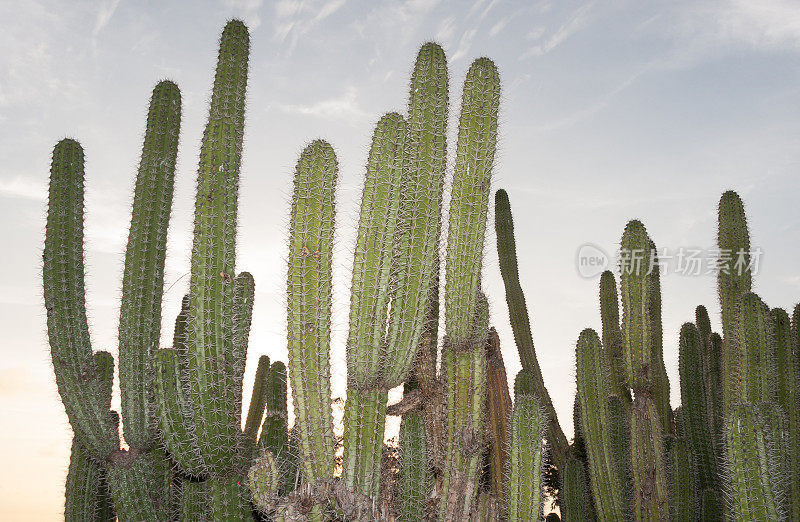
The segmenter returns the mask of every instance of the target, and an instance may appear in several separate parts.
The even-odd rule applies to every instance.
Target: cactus
[[[279,494],[280,472],[279,466],[274,457],[269,451],[264,451],[248,471],[248,483],[255,506],[260,510],[266,512],[272,511]]]
[[[487,476],[490,491],[495,499],[504,505],[506,474],[509,458],[511,430],[510,422],[513,409],[511,397],[508,388],[508,383],[506,371],[502,356],[499,337],[495,329],[491,327],[486,345],[487,375],[487,398],[486,409],[489,419],[489,426],[487,432],[487,438],[489,445],[486,456],[487,464],[484,471]]]
[[[674,438],[670,441],[668,450],[669,472],[669,504],[671,520],[678,521],[695,519],[700,508],[698,493],[704,489],[698,487],[697,466],[690,444],[686,439]],[[710,520],[705,517],[701,520]]]
[[[593,497],[596,501],[598,519],[606,521],[623,520],[626,509],[623,496],[624,486],[624,471],[620,469],[619,462],[613,452],[612,423],[607,400],[610,386],[604,351],[600,339],[594,330],[586,329],[581,332],[576,347],[577,385],[580,407],[582,432],[585,439]]]
[[[292,203],[290,231],[290,250],[287,289],[288,309],[289,372],[292,383],[292,392],[297,418],[295,429],[299,431],[300,456],[304,479],[310,483],[333,476],[333,453],[334,443],[331,405],[329,348],[332,271],[331,267],[334,223],[334,194],[338,172],[337,162],[332,147],[321,139],[308,145],[300,156],[296,170]]]
[[[566,456],[568,444],[559,422],[549,394],[544,383],[533,343],[529,317],[522,288],[519,279],[513,219],[508,196],[505,190],[501,189],[495,193],[495,226],[499,264],[504,284],[510,320],[522,367],[534,376],[532,383],[535,393],[545,410],[549,422],[547,435],[555,465],[560,466]]]
[[[426,499],[431,480],[428,463],[429,455],[424,419],[420,412],[413,412],[403,416],[401,424],[399,437],[400,443],[399,459],[400,473],[398,481],[397,512],[398,518],[403,521],[424,520]]]
[[[777,386],[777,403],[788,416],[788,456],[789,462],[800,463],[800,389],[800,356],[797,345],[793,341],[790,319],[786,311],[778,308],[773,308],[770,312],[775,334],[775,355],[777,372],[775,378]],[[789,507],[791,519],[800,519],[800,467],[795,465],[791,467],[790,474],[787,478],[788,491],[790,503]]]
[[[585,463],[571,454],[566,460],[562,472],[563,486],[561,510],[563,520],[572,521],[582,521],[591,522],[597,520],[597,517],[592,499],[588,476]]]
[[[661,422],[655,402],[645,393],[636,394],[631,411],[631,431],[630,448],[633,483],[634,515],[636,520],[669,520],[669,509],[668,488],[663,437],[661,430]]]
[[[722,313],[723,363],[723,381],[728,384],[738,379],[738,368],[741,350],[736,346],[737,313],[741,296],[750,291],[752,278],[750,268],[750,243],[747,222],[742,201],[734,191],[727,191],[721,196],[718,213],[718,247],[720,251],[720,259],[718,265],[718,288]],[[736,389],[725,386],[723,393],[723,411],[727,413],[729,407],[739,400]]]
[[[729,366],[729,374],[725,377],[733,380],[725,383],[726,388],[733,388],[740,402],[756,403],[776,400],[777,386],[775,376],[776,369],[773,325],[768,306],[755,294],[750,292],[742,295],[740,299],[735,332],[736,344],[741,356],[738,362],[738,370]]]
[[[700,491],[708,488],[716,490],[719,486],[718,481],[719,471],[717,467],[716,444],[713,405],[708,400],[711,394],[706,376],[704,352],[705,346],[699,329],[693,323],[686,323],[681,327],[679,345],[679,366],[681,389],[681,409],[688,440],[696,463]]]
[[[624,398],[629,403],[631,399],[625,366],[624,341],[620,325],[618,297],[615,279],[612,271],[605,271],[601,274],[600,283],[600,308],[602,324],[602,342],[609,361],[610,370],[613,381],[612,393]]]
[[[507,501],[507,520],[512,521],[525,521],[538,519],[542,509],[543,439],[546,423],[545,416],[535,396],[520,388],[520,393],[515,395],[515,402],[511,422],[511,442],[509,450],[509,463]]]
[[[268,394],[270,361],[266,355],[259,357],[253,388],[251,395],[251,400],[246,418],[244,430],[243,430],[245,437],[255,445],[257,441],[257,433],[263,418],[268,398]]]
[[[100,522],[108,522],[115,519],[113,512],[113,503],[109,502],[109,494],[107,490],[105,468],[90,457],[87,450],[75,439],[73,439],[69,468],[66,481],[66,499],[64,511],[64,521],[75,522],[93,521]]]
[[[729,409],[725,425],[726,463],[726,493],[727,511],[731,519],[740,520],[785,520],[785,508],[782,504],[782,484],[785,479],[781,474],[783,467],[779,463],[780,453],[775,435],[775,427],[769,425],[769,413],[775,406],[768,403],[754,405],[743,403],[738,403]]]

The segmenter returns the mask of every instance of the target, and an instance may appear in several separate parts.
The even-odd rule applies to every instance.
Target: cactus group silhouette
[[[541,520],[547,491],[552,494],[565,520],[800,520],[800,304],[792,312],[769,308],[752,290],[749,235],[743,204],[735,192],[724,192],[719,207],[719,249],[742,255],[723,259],[717,267],[723,334],[713,333],[707,309],[699,305],[694,320],[681,326],[679,343],[680,407],[672,411],[663,350],[659,264],[654,243],[641,221],[629,221],[622,236],[621,251],[642,253],[634,266],[623,255],[618,278],[609,270],[600,276],[601,335],[587,327],[576,341],[575,435],[571,444],[561,429],[534,350],[531,319],[520,282],[510,201],[504,190],[495,193],[495,231],[507,305],[522,368],[514,380],[514,400],[481,279],[498,129],[501,79],[495,64],[486,57],[473,61],[464,80],[451,181],[447,171],[448,69],[444,51],[435,42],[422,45],[412,72],[406,113],[385,113],[376,125],[366,163],[352,268],[347,342],[347,388],[341,440],[335,436],[330,367],[332,297],[338,164],[334,148],[322,139],[311,141],[301,153],[294,174],[287,257],[287,364],[259,357],[248,411],[243,415],[243,380],[255,294],[254,277],[235,266],[238,195],[248,73],[249,31],[235,19],[222,32],[209,112],[198,162],[190,284],[175,322],[172,346],[160,347],[165,255],[181,117],[181,94],[176,84],[162,80],[153,90],[135,189],[122,283],[118,362],[121,411],[111,411],[115,360],[108,352],[92,351],[86,313],[83,251],[84,153],[78,142],[67,138],[54,146],[42,271],[47,324],[56,382],[74,435],[66,488],[64,518],[71,521],[324,520]],[[389,415],[402,417],[395,447],[384,444]],[[403,385],[403,400],[389,405],[389,390]],[[443,213],[446,185],[452,186],[447,214]],[[446,330],[439,341],[440,314]]]

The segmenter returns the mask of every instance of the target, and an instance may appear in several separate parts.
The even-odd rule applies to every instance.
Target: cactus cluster
[[[509,195],[501,189],[494,195],[498,258],[522,370],[516,375],[512,400],[497,333],[490,325],[489,300],[482,290],[483,257],[498,127],[500,77],[492,60],[480,57],[470,65],[463,87],[448,214],[443,213],[447,174],[448,70],[444,51],[435,42],[422,45],[412,72],[407,112],[388,112],[377,121],[367,159],[352,266],[343,438],[335,438],[330,366],[332,295],[338,164],[334,148],[321,138],[310,142],[297,159],[291,203],[286,286],[288,364],[260,356],[248,410],[243,416],[243,381],[255,292],[254,277],[235,268],[238,195],[250,38],[243,22],[233,20],[222,31],[215,79],[197,174],[194,230],[189,287],[176,320],[171,347],[160,347],[165,253],[181,115],[181,96],[176,84],[162,80],[153,91],[135,189],[122,286],[119,328],[120,414],[111,410],[114,358],[107,352],[92,352],[85,306],[83,247],[84,151],[74,139],[61,140],[53,150],[43,270],[45,306],[55,378],[74,434],[66,487],[65,520],[314,520],[540,520],[550,494],[567,520],[800,520],[800,447],[800,304],[792,312],[769,308],[752,290],[747,223],[739,195],[726,191],[720,202],[718,248],[736,255],[720,259],[718,278],[723,332],[714,334],[705,306],[681,328],[679,341],[680,407],[672,411],[663,352],[659,263],[654,243],[641,221],[629,221],[622,235],[619,279],[609,270],[600,277],[601,334],[587,327],[576,343],[575,436],[571,445],[562,431],[540,370],[519,275]],[[385,444],[387,416],[401,416],[396,454]],[[439,340],[440,275],[443,268],[444,335]],[[403,385],[403,400],[389,405],[389,390]],[[442,247],[445,216],[447,220],[446,247]]]

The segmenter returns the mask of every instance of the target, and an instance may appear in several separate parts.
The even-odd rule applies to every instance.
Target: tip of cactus
[[[281,361],[277,361],[273,362],[270,368],[271,373],[272,372],[285,372],[286,368],[285,364]]]
[[[500,202],[508,202],[509,200],[507,192],[503,189],[501,188],[496,191],[495,196],[495,203],[497,204]]]
[[[246,25],[242,20],[234,18],[227,22],[223,31],[223,35],[228,34],[232,34],[241,33],[248,34],[248,29]]]
[[[173,81],[169,79],[164,79],[159,81],[156,85],[153,90],[154,93],[164,91],[168,94],[176,95],[180,96],[180,91],[178,85]]]
[[[421,56],[425,54],[435,53],[444,55],[444,50],[439,43],[431,41],[423,43],[418,54]]]
[[[495,77],[499,75],[497,67],[493,61],[487,57],[479,57],[474,60],[471,65],[467,76],[478,74],[483,77],[484,76]]]
[[[57,142],[54,148],[54,153],[59,152],[78,152],[82,154],[83,150],[79,142],[72,138],[66,137]]]

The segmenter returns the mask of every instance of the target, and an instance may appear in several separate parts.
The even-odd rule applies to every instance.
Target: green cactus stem
[[[183,480],[180,485],[180,522],[188,522],[205,521],[209,520],[210,506],[210,501],[209,484],[205,481],[197,481]]]
[[[431,479],[428,462],[429,455],[424,418],[421,412],[415,411],[402,416],[399,438],[399,463],[400,473],[398,479],[397,495],[396,499],[397,513],[399,520],[424,520],[426,500],[431,486]]]
[[[598,518],[605,521],[620,521],[625,519],[626,505],[624,501],[624,473],[620,466],[614,451],[613,432],[614,428],[609,410],[608,396],[611,385],[607,377],[606,357],[599,337],[593,329],[585,329],[581,333],[576,346],[577,386],[580,402],[581,424],[586,446],[593,497],[597,502],[596,506]]]
[[[391,287],[390,282],[393,261],[392,257],[398,221],[403,175],[402,152],[407,132],[405,120],[398,114],[390,112],[377,123],[367,165],[353,268],[351,292],[350,325],[347,346],[348,380],[348,397],[345,406],[345,416],[343,477],[347,488],[371,497],[377,497],[380,481],[380,469],[388,389],[400,383],[383,381],[383,375],[405,376],[409,368],[396,368],[396,364],[410,364],[418,342],[416,338],[402,350],[391,344],[399,339],[389,333],[388,346],[384,344]],[[415,259],[394,259],[397,265],[414,264],[416,270],[420,268]],[[424,308],[413,319],[412,328],[424,319]],[[407,295],[395,294],[393,305],[407,299]],[[395,354],[395,359],[381,357],[386,353]],[[397,270],[410,270],[397,266]]]
[[[611,376],[613,382],[612,393],[626,399],[626,402],[630,403],[631,397],[625,367],[624,342],[620,325],[618,297],[615,279],[612,271],[605,271],[601,274],[600,283],[600,308],[602,324],[602,342],[608,358]]]
[[[108,470],[108,476],[109,488],[114,500],[115,509],[121,520],[140,520],[144,521],[167,520],[169,516],[169,494],[160,478],[167,463],[158,452],[141,453],[135,448],[127,452],[117,452],[111,461]]]
[[[167,230],[171,210],[181,113],[181,96],[177,85],[169,81],[161,81],[153,90],[135,189],[132,215],[125,258],[119,326],[119,367],[123,426],[125,439],[131,447],[148,448],[153,444],[154,414],[151,409],[152,373],[151,358],[159,343]]]
[[[718,212],[718,238],[717,245],[720,251],[720,256],[717,279],[722,314],[723,346],[723,380],[726,384],[723,391],[723,411],[727,412],[729,407],[741,400],[736,387],[728,386],[739,379],[740,350],[736,345],[736,330],[738,309],[741,296],[750,291],[752,279],[750,267],[750,243],[746,217],[741,199],[734,191],[727,191],[721,196]]]
[[[511,522],[538,520],[542,509],[543,441],[546,423],[545,415],[534,395],[523,393],[515,396],[511,425],[511,436],[509,472],[507,481],[508,489],[506,496],[507,502],[507,519]]]
[[[788,439],[787,443],[788,461],[795,463],[800,462],[800,390],[800,359],[797,348],[793,343],[790,318],[785,310],[778,308],[773,308],[770,312],[772,323],[774,328],[776,372],[775,379],[777,387],[777,404],[787,414],[788,428]],[[790,466],[786,487],[789,498],[788,506],[790,519],[800,519],[800,466],[796,465]]]
[[[774,405],[763,403],[756,405],[741,403],[730,407],[725,424],[726,494],[728,517],[733,520],[784,520],[786,515],[781,496],[784,478],[779,471],[783,469],[778,460],[780,455],[773,429],[767,422],[769,418],[768,411],[774,409]]]
[[[253,517],[249,501],[250,495],[246,478],[236,475],[231,476],[211,476],[207,481],[210,507],[209,512],[211,521],[252,521]]]
[[[592,522],[597,520],[596,512],[593,504],[586,465],[582,460],[571,455],[565,460],[564,468],[562,472],[563,487],[561,509],[562,520]]]
[[[254,443],[257,443],[257,438],[258,430],[262,422],[267,401],[267,388],[269,384],[268,378],[270,366],[270,361],[268,356],[262,354],[259,358],[249,407],[245,422],[245,426],[243,431],[246,438]]]
[[[697,469],[699,490],[718,488],[719,471],[717,465],[716,445],[713,404],[708,400],[711,394],[708,388],[710,384],[706,379],[704,352],[705,347],[700,331],[693,323],[685,323],[681,328],[679,340],[679,366],[683,422],[689,444],[693,453]]]
[[[738,379],[733,382],[725,382],[726,387],[735,387],[740,402],[756,403],[776,400],[778,386],[775,376],[776,367],[775,354],[775,337],[769,308],[756,294],[749,292],[742,295],[740,300],[735,332],[736,346],[740,353]],[[725,378],[733,378],[738,372],[729,366],[730,373]]]
[[[265,392],[266,400],[266,409],[259,439],[259,446],[273,455],[281,470],[280,483],[281,493],[285,494],[294,489],[297,457],[296,452],[291,453],[289,446],[286,367],[280,360],[271,364],[268,374]]]
[[[695,519],[700,507],[698,496],[698,492],[703,490],[698,488],[697,468],[691,446],[687,440],[673,437],[668,443],[669,479],[669,500],[671,520],[678,521]]]
[[[241,426],[242,402],[244,377],[249,339],[252,320],[255,291],[254,277],[248,272],[241,272],[233,279],[234,290],[232,310],[233,318],[233,329],[232,352],[228,357],[226,363],[228,367],[226,373],[232,376],[231,381],[235,387],[233,394],[236,402],[234,407],[237,419],[236,426]],[[254,434],[251,440],[255,439]]]
[[[236,410],[238,385],[231,370],[234,334],[233,318],[238,188],[244,120],[244,104],[247,76],[249,45],[248,30],[242,22],[234,20],[227,24],[220,39],[219,53],[208,121],[202,140],[195,207],[194,241],[192,250],[190,308],[188,328],[188,360],[191,403],[197,423],[197,437],[203,458],[211,470],[222,473],[236,468],[240,427],[236,422],[239,414]]]
[[[265,513],[268,513],[273,510],[279,494],[280,470],[278,465],[272,454],[267,451],[263,451],[257,460],[250,468],[248,472],[248,484],[253,502],[258,510]]]
[[[633,483],[634,515],[636,520],[645,520],[654,521],[669,520],[669,506],[666,458],[661,427],[661,422],[655,402],[644,392],[635,396],[631,413],[631,433],[630,448]]]
[[[331,146],[322,140],[316,140],[307,146],[301,155],[295,173],[291,212],[287,291],[288,299],[287,314],[289,366],[294,406],[297,418],[294,430],[299,430],[300,456],[304,479],[312,484],[319,480],[332,478],[334,469],[333,452],[335,443],[332,424],[329,350],[330,342],[330,328],[335,190],[338,172],[335,154]]]
[[[55,146],[52,157],[45,242],[43,257],[43,282],[49,341],[56,381],[69,421],[78,440],[96,460],[103,460],[119,447],[117,428],[109,415],[104,392],[104,384],[92,354],[87,321],[85,301],[83,251],[84,157],[82,147],[74,140],[64,139]]]
[[[513,220],[509,199],[505,190],[501,189],[495,193],[495,226],[499,264],[505,290],[510,322],[522,367],[533,376],[534,392],[547,415],[548,423],[547,438],[555,466],[561,466],[567,454],[568,443],[559,422],[549,394],[545,386],[533,343],[529,316],[523,291],[520,283]]]
[[[68,522],[108,522],[113,519],[113,503],[109,514],[108,509],[108,494],[105,482],[105,468],[90,457],[86,449],[82,447],[77,440],[73,439],[69,468],[66,481],[66,500],[64,510],[64,519]]]

